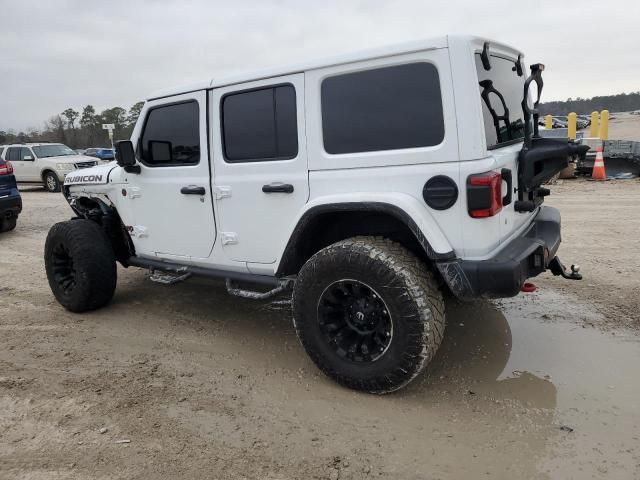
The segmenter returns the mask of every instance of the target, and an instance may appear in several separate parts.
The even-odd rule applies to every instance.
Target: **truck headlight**
[[[70,163],[60,163],[56,164],[58,170],[68,172],[74,170],[75,168],[74,164]]]

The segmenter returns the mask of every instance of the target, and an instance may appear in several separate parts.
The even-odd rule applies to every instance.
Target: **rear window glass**
[[[479,54],[475,54],[475,60],[479,83],[479,96],[482,106],[485,133],[488,148],[495,148],[504,144],[515,143],[524,137],[524,116],[522,110],[521,103],[523,96],[524,76],[519,77],[514,69],[515,62],[495,55],[490,55],[491,70],[485,70]],[[489,92],[492,88],[501,94],[504,100],[504,104],[495,92]],[[493,109],[495,117],[505,117],[504,119],[494,118],[490,110]],[[482,99],[482,92],[487,91],[486,99]]]
[[[350,73],[327,78],[322,82],[321,93],[323,137],[326,153],[340,154],[433,146],[441,143],[444,137],[444,119],[438,71],[433,64],[421,62]]]

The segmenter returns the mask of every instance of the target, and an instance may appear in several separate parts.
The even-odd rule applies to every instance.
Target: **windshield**
[[[514,69],[515,61],[494,55],[490,55],[491,70],[486,71],[483,66],[480,54],[475,54],[475,60],[479,83],[479,89],[482,106],[487,147],[491,149],[519,141],[524,137],[524,116],[521,105],[525,80],[524,76],[519,77]]]
[[[44,145],[36,146],[32,147],[34,152],[39,158],[56,157],[60,156],[77,155],[71,148],[61,144],[53,144],[51,145]]]

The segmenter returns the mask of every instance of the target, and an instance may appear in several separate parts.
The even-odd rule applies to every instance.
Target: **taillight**
[[[7,160],[4,164],[0,164],[0,175],[8,175],[13,174],[14,170],[12,164],[8,161]]]
[[[467,198],[469,215],[474,218],[485,218],[494,216],[502,210],[502,177],[500,173],[494,172],[487,172],[480,174],[470,175],[467,180]]]

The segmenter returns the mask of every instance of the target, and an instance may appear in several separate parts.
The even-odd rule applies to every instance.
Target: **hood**
[[[102,160],[98,158],[82,155],[64,155],[62,156],[42,157],[42,160],[47,160],[54,161],[57,163],[74,163],[83,162],[96,161],[100,162]]]
[[[108,184],[109,173],[118,166],[116,162],[110,162],[109,164],[99,165],[93,167],[76,170],[68,174],[65,178],[64,185],[66,186],[86,184]],[[95,161],[96,159],[91,157],[87,157]]]

